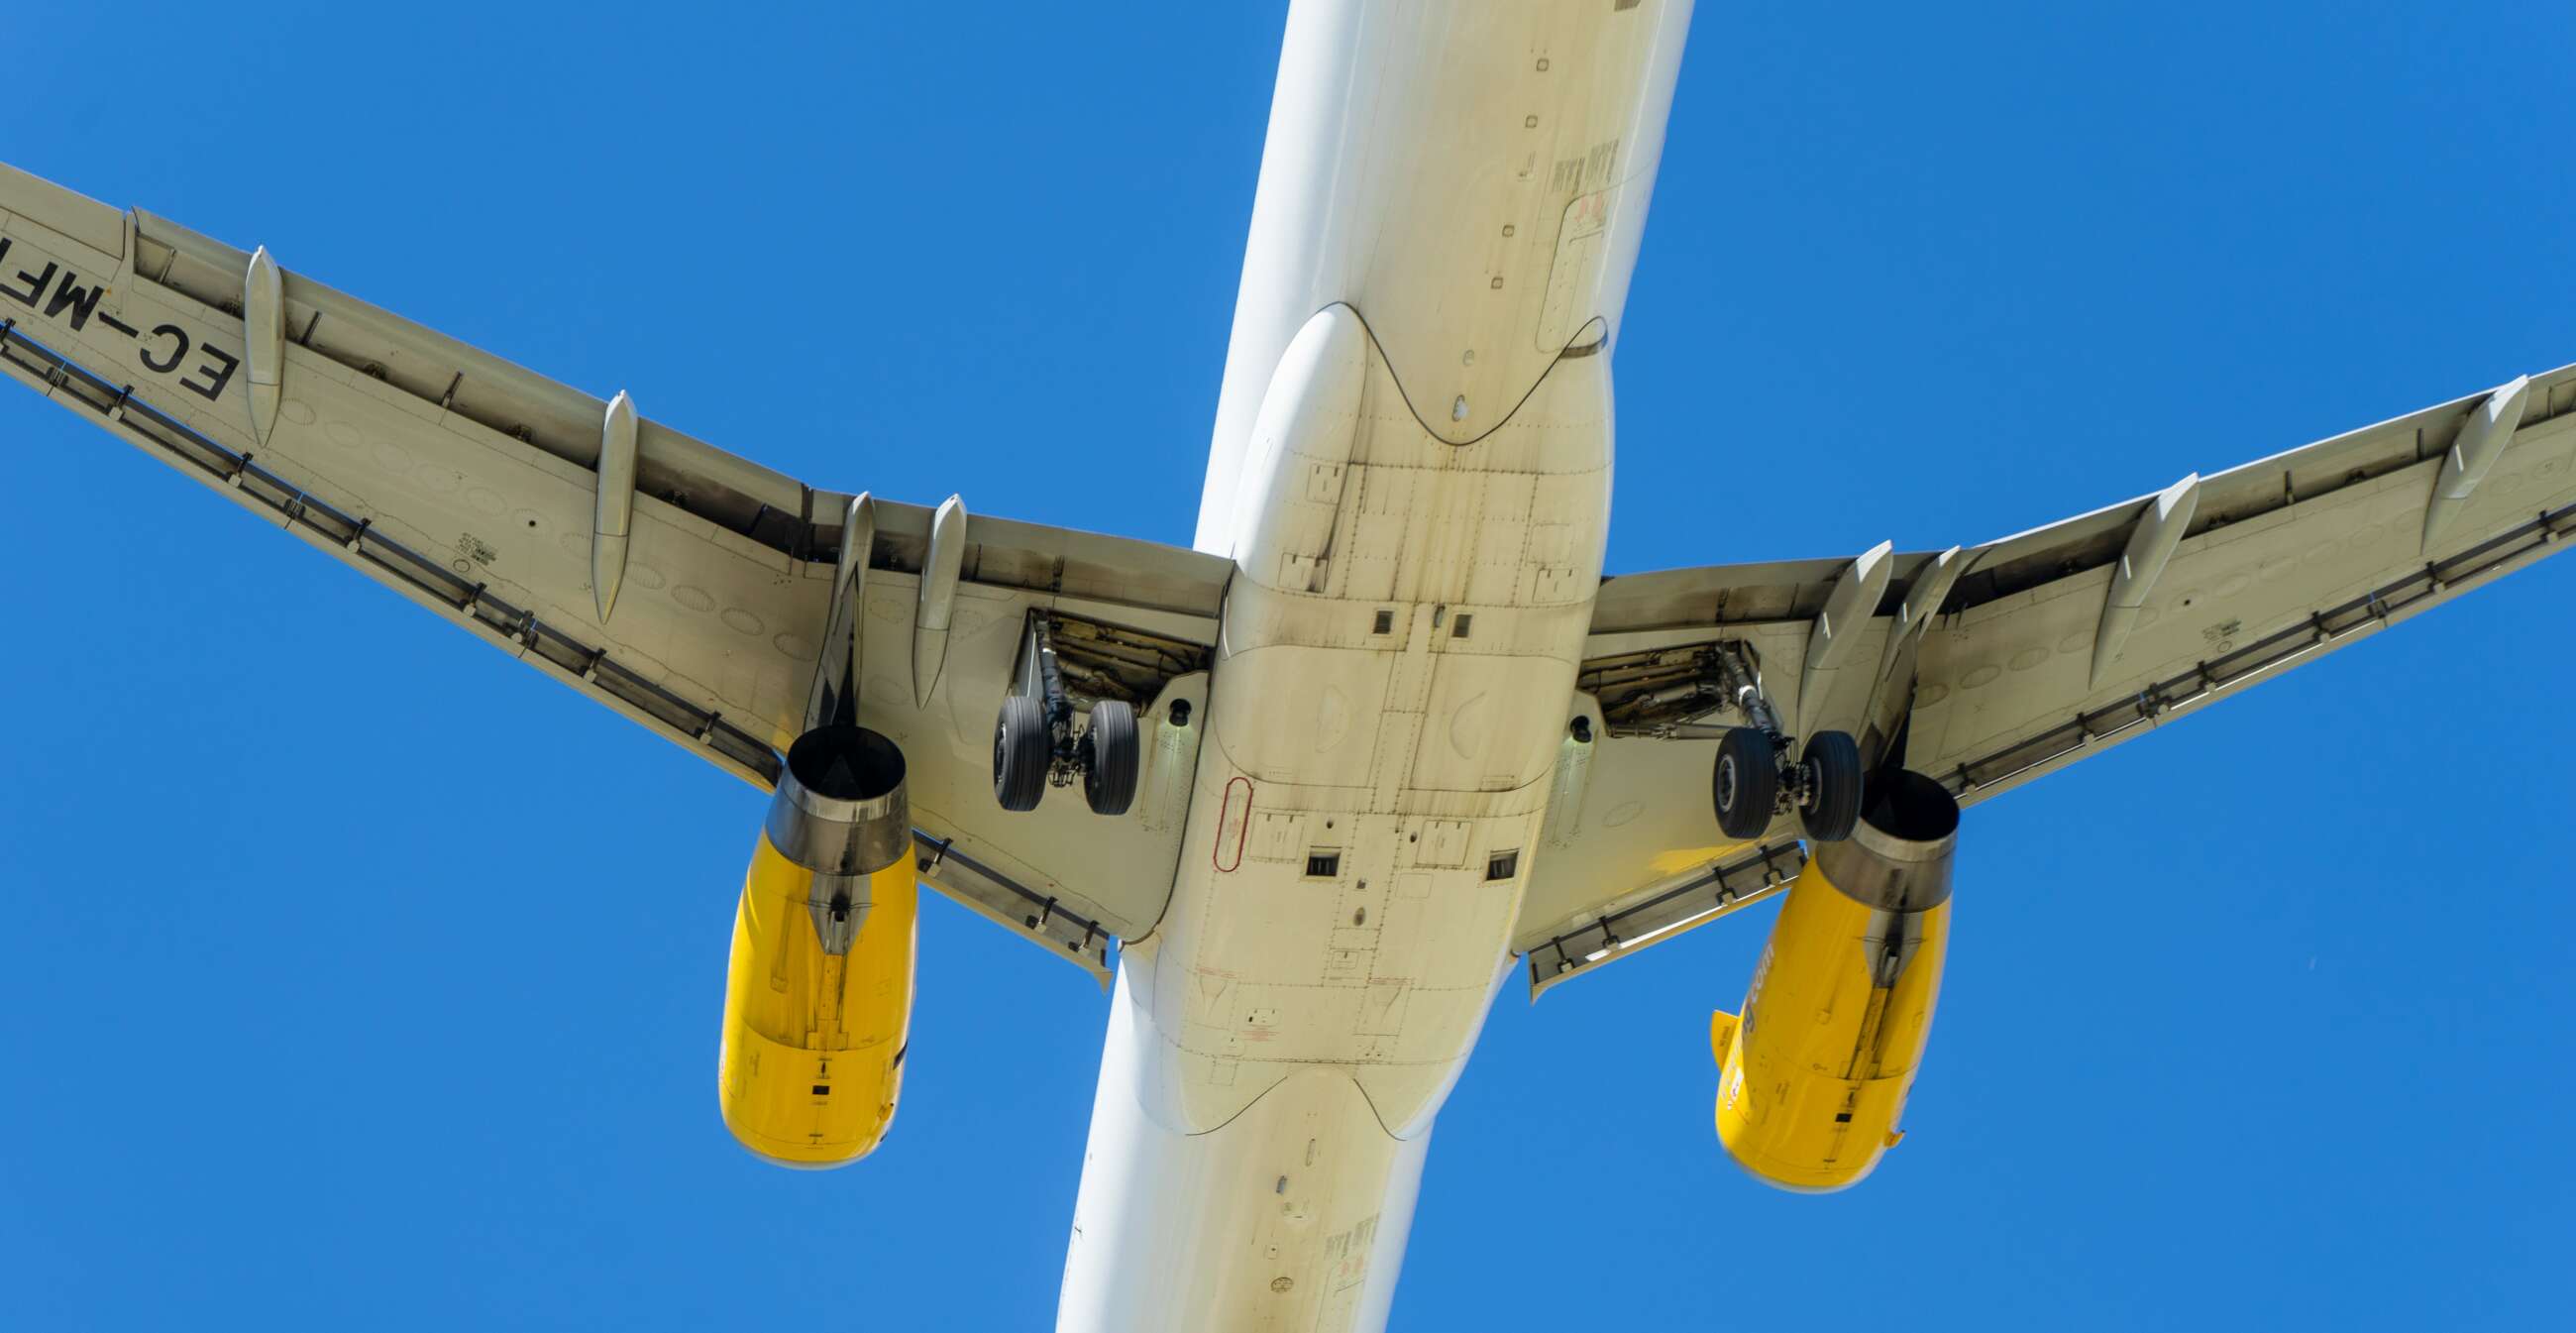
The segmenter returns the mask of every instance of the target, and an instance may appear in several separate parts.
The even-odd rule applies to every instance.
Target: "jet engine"
[[[1720,1011],[1712,1020],[1711,1040],[1720,1071],[1715,1118],[1718,1137],[1731,1157],[1758,1180],[1796,1192],[1830,1192],[1858,1182],[1903,1135],[1895,1128],[1926,1043],[1944,961],[1958,808],[1937,781],[1905,771],[1870,784],[1856,831],[1847,841],[1821,843],[1805,870],[1790,888],[1743,1003],[1741,1020]]]
[[[890,739],[853,724],[815,727],[793,745],[746,875],[733,936],[719,1067],[720,1105],[728,1128],[749,1151],[784,1166],[815,1169],[845,1165],[871,1152],[887,1132],[897,1103],[914,986],[917,891],[902,753]]]

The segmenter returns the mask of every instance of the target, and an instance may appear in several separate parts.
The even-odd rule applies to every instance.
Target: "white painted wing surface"
[[[542,377],[143,211],[119,211],[0,164],[0,364],[14,378],[241,504],[266,521],[736,776],[767,788],[800,727],[825,631],[847,494],[814,489],[605,401]],[[943,655],[931,680],[914,679],[914,609],[933,515],[919,506],[880,502],[866,598],[861,720],[896,738],[906,752],[912,809],[935,886],[1106,979],[1110,937],[1134,937],[1158,920],[1172,881],[1181,821],[1165,797],[1185,801],[1196,736],[1150,715],[1138,816],[1105,820],[1064,798],[1008,816],[990,794],[990,733],[1032,605],[1197,646],[1212,643],[1227,564],[1192,551],[973,516]],[[1166,682],[1166,698],[1203,697],[1203,676]],[[611,596],[594,592],[594,562],[618,577]],[[593,529],[626,538],[601,551]]]
[[[1619,666],[1652,651],[1733,639],[1751,647],[1779,713],[1808,729],[1843,729],[1887,747],[1973,805],[2403,620],[2560,549],[2576,530],[2576,366],[2568,366],[1982,546],[1896,556],[1866,623],[1834,626],[1836,669],[1808,671],[1834,591],[1870,568],[1864,558],[1675,570],[1606,580],[1597,604],[1579,705],[1600,738],[1558,777],[1569,808],[1551,816],[1515,937],[1537,991],[1773,892],[1803,864],[1795,819],[1783,818],[1756,844],[1730,844],[1717,832],[1707,791],[1715,741],[1620,733],[1602,709],[1620,696]]]

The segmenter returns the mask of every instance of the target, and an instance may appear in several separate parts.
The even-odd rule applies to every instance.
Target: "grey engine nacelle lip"
[[[911,853],[912,843],[903,754],[892,740],[874,731],[848,724],[815,728],[793,744],[767,817],[767,834],[774,847],[790,861],[824,876],[867,876]]]
[[[1815,864],[1834,887],[1855,902],[1886,912],[1919,913],[1940,905],[1950,898],[1959,815],[1958,805],[1938,781],[1910,770],[1874,777],[1864,794],[1861,820],[1850,839],[1820,846]]]

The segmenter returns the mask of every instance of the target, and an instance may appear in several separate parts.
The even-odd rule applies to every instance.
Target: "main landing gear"
[[[1809,839],[1833,843],[1850,837],[1858,821],[1863,774],[1858,744],[1847,732],[1822,731],[1810,738],[1794,763],[1788,757],[1791,739],[1760,727],[1740,725],[1722,736],[1712,774],[1712,800],[1721,830],[1729,837],[1746,841],[1762,836],[1777,815],[1795,810]]]
[[[1712,773],[1712,801],[1722,833],[1744,841],[1760,837],[1778,815],[1795,811],[1809,840],[1834,843],[1851,837],[1860,815],[1863,768],[1858,743],[1845,731],[1819,731],[1810,737],[1794,762],[1788,757],[1793,741],[1781,731],[1778,715],[1750,667],[1736,653],[1720,651],[1711,663],[1726,693],[1746,722],[1723,733]]]
[[[1796,812],[1808,840],[1832,843],[1850,838],[1859,821],[1864,770],[1860,748],[1850,733],[1817,730],[1800,749],[1785,731],[1780,713],[1762,687],[1757,661],[1745,641],[1719,640],[1614,655],[1584,663],[1578,687],[1596,696],[1611,735],[1697,742],[1718,740],[1711,778],[1712,805],[1723,835],[1740,842],[1761,838],[1779,816]],[[1722,725],[1708,719],[1730,712],[1735,720]]]
[[[1014,692],[1003,700],[994,735],[993,772],[995,799],[1006,811],[1034,810],[1048,787],[1081,784],[1088,807],[1098,815],[1122,815],[1132,806],[1141,767],[1140,731],[1132,703],[1099,697],[1090,702],[1088,725],[1078,736],[1074,731],[1077,699],[1068,693],[1056,654],[1052,626],[1043,614],[1032,609],[1023,641],[1020,677]]]

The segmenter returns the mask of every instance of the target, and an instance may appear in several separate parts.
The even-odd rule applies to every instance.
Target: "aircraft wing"
[[[804,719],[829,616],[848,494],[815,489],[633,413],[631,399],[603,402],[141,210],[120,211],[0,164],[0,363],[11,377],[106,428],[302,541],[739,778],[769,788]],[[1107,981],[1110,937],[1134,938],[1159,920],[1172,878],[1198,729],[1156,724],[1156,700],[1202,699],[1228,563],[1190,550],[880,502],[864,587],[861,720],[903,745],[925,880]],[[1032,607],[1064,620],[1058,642],[1073,667],[1094,647],[1097,689],[1130,697],[1149,726],[1134,816],[1109,820],[1062,799],[1007,816],[991,794],[991,734]],[[336,667],[364,671],[375,646],[356,643]],[[947,560],[933,558],[932,528],[945,523]],[[104,536],[125,506],[98,504]],[[922,597],[926,563],[941,597]]]
[[[1782,817],[1755,843],[1730,843],[1717,831],[1709,792],[1716,733],[1743,720],[1707,682],[1709,654],[1725,649],[1752,666],[1789,735],[1839,729],[1860,737],[1864,758],[1929,773],[1966,805],[1997,795],[2371,634],[2556,551],[2576,528],[2576,366],[2569,366],[1984,545],[1901,555],[1883,546],[1853,559],[1685,569],[1606,579],[1597,603],[1577,703],[1593,743],[1571,742],[1515,938],[1535,992],[1776,891],[1804,864],[1796,818]]]

